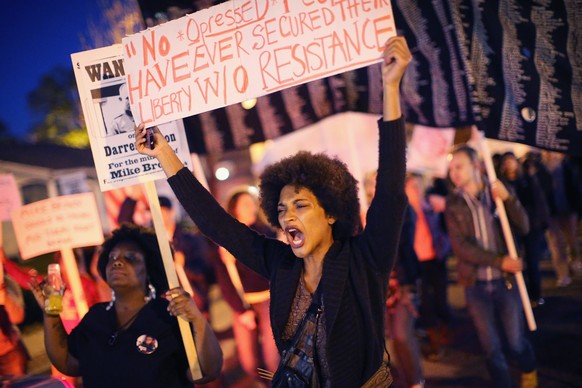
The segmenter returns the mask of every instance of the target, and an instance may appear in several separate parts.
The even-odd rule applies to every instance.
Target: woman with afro
[[[288,244],[255,232],[229,215],[182,164],[159,130],[155,129],[155,149],[145,146],[145,128],[143,124],[136,127],[136,147],[140,153],[157,158],[168,177],[168,181],[183,206],[201,231],[243,263],[269,280],[271,293],[270,314],[274,339],[280,352],[286,349],[309,306],[316,289],[321,298],[321,313],[317,322],[314,363],[319,379],[319,385],[325,387],[360,387],[375,375],[374,380],[385,371],[384,312],[389,277],[395,258],[406,201],[404,190],[405,162],[405,134],[399,99],[399,83],[412,56],[403,37],[390,38],[384,48],[382,70],[384,99],[383,106],[383,119],[379,121],[379,160],[376,195],[368,211],[365,230],[359,232],[359,203],[357,195],[357,182],[342,162],[322,154],[299,153],[267,168],[261,176],[260,191],[261,206],[271,224],[283,231]],[[389,377],[385,377],[383,385],[387,386]]]
[[[84,387],[193,387],[193,382],[206,383],[216,378],[220,372],[222,364],[222,352],[218,341],[208,322],[198,308],[190,295],[179,286],[168,291],[168,284],[155,231],[134,224],[124,223],[103,243],[98,260],[99,273],[113,291],[111,302],[94,304],[77,326],[68,335],[59,315],[44,313],[44,337],[46,350],[52,364],[63,374],[82,377]],[[191,324],[195,343],[197,348],[202,377],[195,381],[190,371],[176,316]],[[42,286],[32,277],[30,285],[39,307],[44,310],[46,296]]]

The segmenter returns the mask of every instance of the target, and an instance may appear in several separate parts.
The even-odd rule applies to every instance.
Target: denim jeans
[[[420,350],[418,340],[415,335],[415,326],[416,320],[410,309],[417,309],[418,301],[417,295],[401,288],[402,295],[400,300],[396,304],[393,311],[389,312],[386,308],[386,325],[387,337],[391,339],[391,355],[395,356],[395,362],[398,373],[396,379],[395,385],[408,387],[424,382],[421,360]]]
[[[492,380],[492,387],[512,387],[511,377],[506,359],[503,353],[502,337],[498,331],[499,329],[503,330],[511,356],[515,358],[522,372],[532,372],[536,367],[535,355],[532,348],[525,335],[525,328],[523,318],[523,311],[517,287],[514,283],[510,289],[507,288],[505,281],[500,279],[492,281],[479,281],[473,286],[465,288],[465,293],[468,311],[476,328],[478,337],[486,355],[487,364]],[[500,321],[500,325],[496,324],[496,319]]]
[[[449,325],[450,319],[450,312],[448,304],[447,296],[447,276],[446,259],[434,259],[420,262],[421,271],[420,316],[420,324],[426,329],[435,327],[439,324]]]

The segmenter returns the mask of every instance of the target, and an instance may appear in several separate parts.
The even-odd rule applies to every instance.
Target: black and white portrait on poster
[[[135,123],[130,107],[129,99],[129,95],[127,91],[127,85],[124,81],[123,83],[108,86],[93,90],[92,93],[93,100],[99,102],[100,108],[105,130],[102,134],[104,137],[123,133],[129,133],[133,131]]]

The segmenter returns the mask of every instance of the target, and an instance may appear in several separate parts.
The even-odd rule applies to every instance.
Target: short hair
[[[415,179],[419,179],[422,181],[424,178],[423,174],[420,173],[416,171],[412,171],[408,170],[405,175],[405,182],[407,182],[410,180]]]
[[[236,218],[235,211],[237,204],[239,200],[243,195],[247,195],[254,199],[255,199],[251,193],[245,190],[240,190],[231,195],[229,199],[228,200],[226,208],[227,212],[232,216]]]
[[[267,167],[260,177],[260,204],[269,222],[274,226],[280,228],[278,217],[278,205],[281,191],[285,186],[289,185],[310,190],[315,196],[327,215],[335,218],[336,222],[332,226],[333,239],[341,239],[350,237],[358,230],[360,219],[360,206],[358,196],[357,181],[348,170],[347,165],[336,158],[332,158],[322,153],[315,154],[305,151],[301,151],[293,156],[285,158],[278,162]]]
[[[470,160],[473,164],[479,160],[477,152],[474,148],[471,147],[466,144],[463,144],[456,147],[451,150],[450,155],[455,155],[459,153],[464,153]]]
[[[449,187],[446,179],[435,177],[433,180],[432,185],[427,188],[426,191],[426,195],[436,195],[440,196],[445,197],[447,196],[449,192]]]
[[[136,244],[143,250],[146,268],[147,277],[151,283],[156,289],[158,295],[168,290],[168,283],[159,246],[156,235],[153,229],[144,227],[131,223],[122,223],[120,227],[112,232],[112,234],[103,244],[98,260],[98,270],[103,279],[107,282],[106,275],[106,267],[109,260],[110,253],[115,246],[123,242],[132,242]]]
[[[501,155],[500,160],[502,161],[507,158],[512,158],[517,160],[517,158],[515,154],[511,151],[507,151],[502,154]]]

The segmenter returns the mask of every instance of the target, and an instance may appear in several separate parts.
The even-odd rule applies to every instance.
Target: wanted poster
[[[130,108],[121,45],[115,45],[107,47],[71,54],[77,84],[101,191],[105,191],[126,186],[166,178],[157,160],[140,154],[136,151],[134,141],[134,124],[140,122],[138,117],[134,117]],[[190,168],[190,157],[182,119],[158,124],[158,127],[186,167]]]

